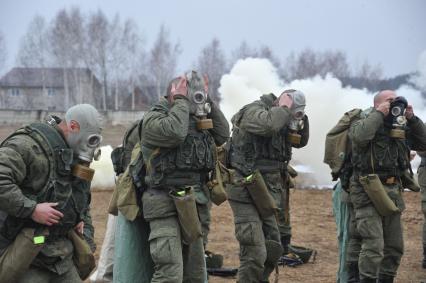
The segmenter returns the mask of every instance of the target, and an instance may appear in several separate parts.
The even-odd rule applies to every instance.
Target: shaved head
[[[387,101],[390,102],[397,97],[396,92],[392,90],[383,90],[379,92],[374,96],[374,107],[376,108],[381,104]]]

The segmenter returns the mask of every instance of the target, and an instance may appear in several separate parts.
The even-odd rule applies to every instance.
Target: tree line
[[[21,40],[19,49],[16,56],[16,65],[24,67],[84,68],[89,68],[102,84],[102,94],[99,104],[103,110],[123,108],[124,96],[131,96],[131,104],[124,107],[135,109],[135,88],[137,87],[149,97],[150,102],[154,102],[165,93],[168,83],[176,74],[178,61],[183,49],[179,43],[172,41],[169,28],[164,25],[160,26],[154,42],[148,47],[143,34],[133,19],[121,19],[118,14],[109,18],[100,10],[85,14],[77,7],[59,10],[49,23],[44,17],[38,15],[33,18]],[[276,67],[281,78],[286,81],[308,78],[318,75],[324,76],[328,73],[332,73],[346,84],[357,83],[362,87],[375,88],[384,80],[381,65],[371,65],[367,60],[357,69],[350,68],[345,52],[338,50],[317,51],[307,48],[283,58],[267,46],[252,47],[245,40],[229,54],[225,53],[218,38],[212,38],[200,51],[195,61],[187,64],[188,69],[196,69],[209,75],[210,95],[214,101],[220,102],[219,86],[222,75],[229,71],[237,60],[248,57],[267,58]],[[0,31],[0,71],[7,55],[3,36]]]

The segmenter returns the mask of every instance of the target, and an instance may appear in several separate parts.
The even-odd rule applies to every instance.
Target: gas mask
[[[188,85],[188,92],[187,96],[191,104],[191,114],[198,118],[197,123],[197,129],[202,130],[209,129],[213,128],[213,124],[212,120],[207,118],[207,116],[211,111],[211,106],[209,102],[207,102],[208,97],[207,86],[207,78],[203,78],[198,75],[194,70],[186,75]]]
[[[99,114],[93,106],[86,104],[81,104],[73,107],[68,110],[65,117],[66,121],[76,121],[80,125],[80,129],[77,133],[69,131],[67,138],[67,142],[73,151],[74,156],[77,160],[72,170],[74,176],[75,176],[86,181],[91,181],[95,171],[89,167],[91,162],[99,159],[101,152],[99,148],[102,140],[100,124],[99,118]]]
[[[390,112],[386,118],[385,124],[391,126],[390,137],[398,139],[405,139],[405,133],[407,122],[405,115],[405,110],[408,105],[407,101],[403,96],[398,96],[391,102],[390,107]]]
[[[301,135],[297,133],[304,128],[304,121],[303,119],[305,115],[304,109],[306,104],[305,98],[304,94],[300,91],[295,90],[287,93],[293,100],[292,106],[290,110],[292,114],[292,117],[288,126],[288,130],[287,139],[291,144],[295,145],[299,145],[301,141]]]

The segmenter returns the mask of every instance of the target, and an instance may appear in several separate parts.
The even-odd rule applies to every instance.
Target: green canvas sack
[[[325,143],[325,149],[324,158],[323,162],[329,165],[333,179],[334,180],[338,180],[340,172],[351,151],[351,146],[348,137],[348,131],[352,123],[359,119],[362,111],[361,109],[354,109],[345,113],[334,127],[327,133]]]

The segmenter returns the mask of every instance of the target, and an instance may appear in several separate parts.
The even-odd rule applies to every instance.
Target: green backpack
[[[348,135],[348,131],[352,123],[360,119],[362,110],[356,108],[345,113],[334,127],[327,133],[325,143],[324,163],[328,164],[331,170],[331,174],[334,182],[340,177],[343,187],[343,181],[347,181],[348,181],[352,172],[350,163],[351,149],[350,141]],[[341,179],[345,177],[345,180]]]

